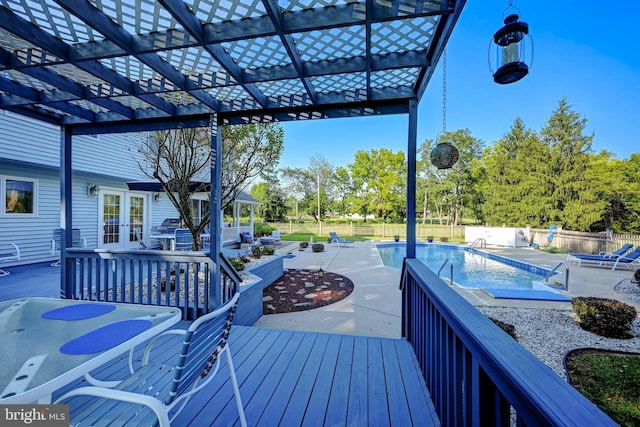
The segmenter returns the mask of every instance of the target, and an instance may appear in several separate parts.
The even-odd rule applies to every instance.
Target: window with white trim
[[[0,193],[4,202],[0,211],[0,215],[8,216],[29,215],[34,217],[37,213],[37,180],[22,178],[0,176],[0,184],[1,186]]]

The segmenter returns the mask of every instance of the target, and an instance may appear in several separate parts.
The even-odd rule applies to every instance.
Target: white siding
[[[136,160],[141,158],[138,151],[143,135],[139,134],[115,134],[113,135],[83,136],[74,136],[72,148],[74,171],[94,173],[101,175],[117,177],[128,180],[142,180],[147,179],[140,170]],[[0,110],[0,158],[19,162],[39,164],[58,168],[60,163],[60,131],[58,127]]]
[[[59,181],[60,147],[60,131],[58,127],[0,110],[0,175],[38,180],[37,193],[37,215],[25,217],[0,216],[0,242],[12,242],[17,244],[21,251],[21,261],[2,264],[5,266],[48,261],[56,258],[49,253],[53,229],[60,227],[60,185]],[[136,134],[121,135],[79,136],[72,138],[73,168],[72,194],[73,228],[79,228],[89,247],[97,247],[100,228],[98,207],[99,197],[89,196],[86,191],[91,182],[105,188],[127,190],[126,182],[148,179],[140,170],[134,157],[139,157],[138,151],[140,135]],[[170,206],[160,209],[159,217],[177,216]],[[152,218],[154,208],[168,202],[165,197],[165,202],[149,203]]]

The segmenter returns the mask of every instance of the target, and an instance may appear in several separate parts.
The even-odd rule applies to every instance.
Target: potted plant
[[[430,243],[434,242],[433,241],[434,236],[427,236],[427,241]]]
[[[395,234],[397,235],[394,235],[394,240],[395,242],[399,242],[400,238],[399,235]]]

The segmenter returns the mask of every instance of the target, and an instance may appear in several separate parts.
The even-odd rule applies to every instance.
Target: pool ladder
[[[444,268],[447,264],[447,263],[450,264],[450,286],[453,286],[454,282],[453,281],[453,267],[454,267],[452,262],[451,259],[447,258],[442,265],[438,271],[438,277],[440,277],[440,274]]]
[[[477,238],[469,247],[469,249],[475,248],[479,243],[481,249],[486,248],[487,243],[485,238]]]
[[[548,280],[551,276],[555,274],[560,267],[564,267],[565,271],[565,280],[564,285],[563,287],[561,283],[554,282],[554,286],[562,286],[562,290],[567,291],[568,291],[569,281],[569,268],[566,262],[561,262],[553,268],[550,273],[549,272],[545,278],[545,282],[549,284]]]

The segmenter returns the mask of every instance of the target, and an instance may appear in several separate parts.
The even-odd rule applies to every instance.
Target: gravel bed
[[[484,307],[477,307],[483,314],[510,324],[514,325],[519,343],[564,379],[566,379],[566,373],[564,367],[564,357],[567,352],[573,349],[586,347],[634,352],[640,352],[640,318],[636,318],[632,326],[633,339],[616,339],[606,338],[580,328],[573,311],[522,308]]]

